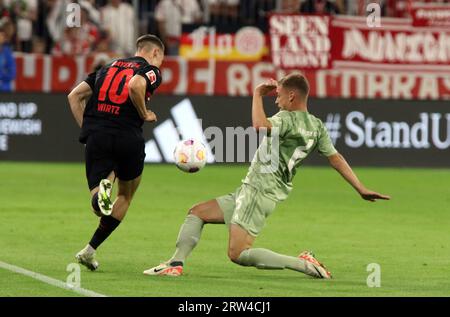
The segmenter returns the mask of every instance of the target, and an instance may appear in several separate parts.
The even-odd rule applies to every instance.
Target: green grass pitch
[[[228,239],[226,226],[220,225],[209,225],[205,227],[201,241],[186,263],[184,276],[180,278],[143,276],[142,271],[170,258],[179,228],[191,204],[233,191],[246,173],[246,166],[208,166],[198,174],[185,174],[168,165],[147,165],[140,188],[124,222],[99,249],[97,255],[100,265],[99,272],[81,271],[81,287],[110,296],[375,296],[450,296],[450,252],[450,203],[449,170],[355,168],[359,177],[369,188],[391,195],[393,200],[374,203],[363,201],[332,168],[299,168],[293,191],[288,200],[279,205],[254,246],[269,248],[277,252],[294,255],[305,249],[313,250],[332,272],[335,278],[329,281],[317,280],[289,270],[279,271],[240,267],[228,261],[226,252]],[[65,271],[68,264],[74,262],[74,255],[88,242],[99,221],[90,211],[90,201],[82,164],[49,164],[0,162],[1,183],[0,260],[36,272],[64,281],[69,273]],[[76,296],[75,293],[54,287],[28,277],[0,269],[0,296]],[[381,288],[369,288],[366,283],[369,273],[366,269],[369,263],[378,263],[381,267]]]

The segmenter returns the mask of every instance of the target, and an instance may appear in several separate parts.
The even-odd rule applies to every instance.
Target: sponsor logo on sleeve
[[[146,73],[146,75],[150,81],[150,82],[152,85],[157,81],[157,77],[154,71],[155,70],[150,70],[150,71]]]

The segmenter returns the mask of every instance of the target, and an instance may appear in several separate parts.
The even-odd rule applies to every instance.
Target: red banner
[[[392,19],[386,18],[382,19],[382,26],[378,28],[367,26],[365,18],[355,17],[341,17],[333,19],[331,23],[333,38],[331,52],[332,68],[339,68],[343,65],[349,67],[371,69],[397,70],[450,72],[450,32],[428,28],[412,28],[409,19]]]
[[[297,15],[274,14],[269,19],[271,43],[272,64],[283,68],[312,69],[339,69],[343,67],[357,69],[374,69],[416,71],[427,71],[446,72],[450,71],[450,30],[427,27],[414,27],[410,19],[382,18],[380,28],[369,25],[366,17]],[[446,11],[434,11],[430,8],[427,14],[421,16],[432,16],[446,17],[450,22],[450,5]],[[432,21],[427,22],[421,25],[432,25]],[[418,14],[426,9],[418,9]],[[444,19],[439,19],[440,23],[444,23]]]
[[[370,69],[356,65],[342,65],[335,69],[319,70],[305,70],[304,72],[310,83],[312,97],[409,99],[450,99],[450,72],[429,71],[389,70],[374,67]],[[189,61],[179,58],[166,58],[162,69],[163,83],[157,91],[158,94],[193,95],[215,95],[246,96],[251,95],[256,85],[270,78],[280,79],[290,71],[279,68],[271,63],[261,62],[237,62]],[[75,59],[58,57],[29,55],[17,55],[17,76],[15,87],[17,92],[67,92],[78,83],[84,79],[92,62],[92,58],[79,58]]]

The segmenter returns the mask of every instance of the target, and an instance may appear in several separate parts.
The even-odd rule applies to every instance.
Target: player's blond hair
[[[304,75],[300,73],[292,73],[280,79],[279,84],[283,87],[289,89],[293,89],[297,90],[300,94],[302,98],[306,100],[309,94],[310,87],[308,81]]]

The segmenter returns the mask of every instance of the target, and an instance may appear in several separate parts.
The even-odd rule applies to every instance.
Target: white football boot
[[[113,203],[111,200],[111,196],[113,184],[107,179],[102,179],[100,182],[99,186],[98,197],[98,203],[100,210],[103,215],[107,216],[111,215],[113,207]]]
[[[167,262],[165,263],[161,263],[161,264],[157,266],[144,271],[143,274],[148,275],[154,276],[158,275],[163,276],[161,275],[170,276],[181,276],[183,273],[183,266],[180,265],[176,266],[172,266]]]
[[[309,263],[312,267],[312,269],[310,268],[312,274],[307,274],[318,278],[327,279],[331,279],[332,277],[331,272],[328,271],[325,266],[316,259],[311,251],[304,251],[297,257]]]
[[[83,249],[79,252],[75,256],[78,262],[79,263],[87,267],[89,270],[94,271],[98,268],[99,264],[96,260],[95,257],[95,250],[94,250],[88,245]]]

